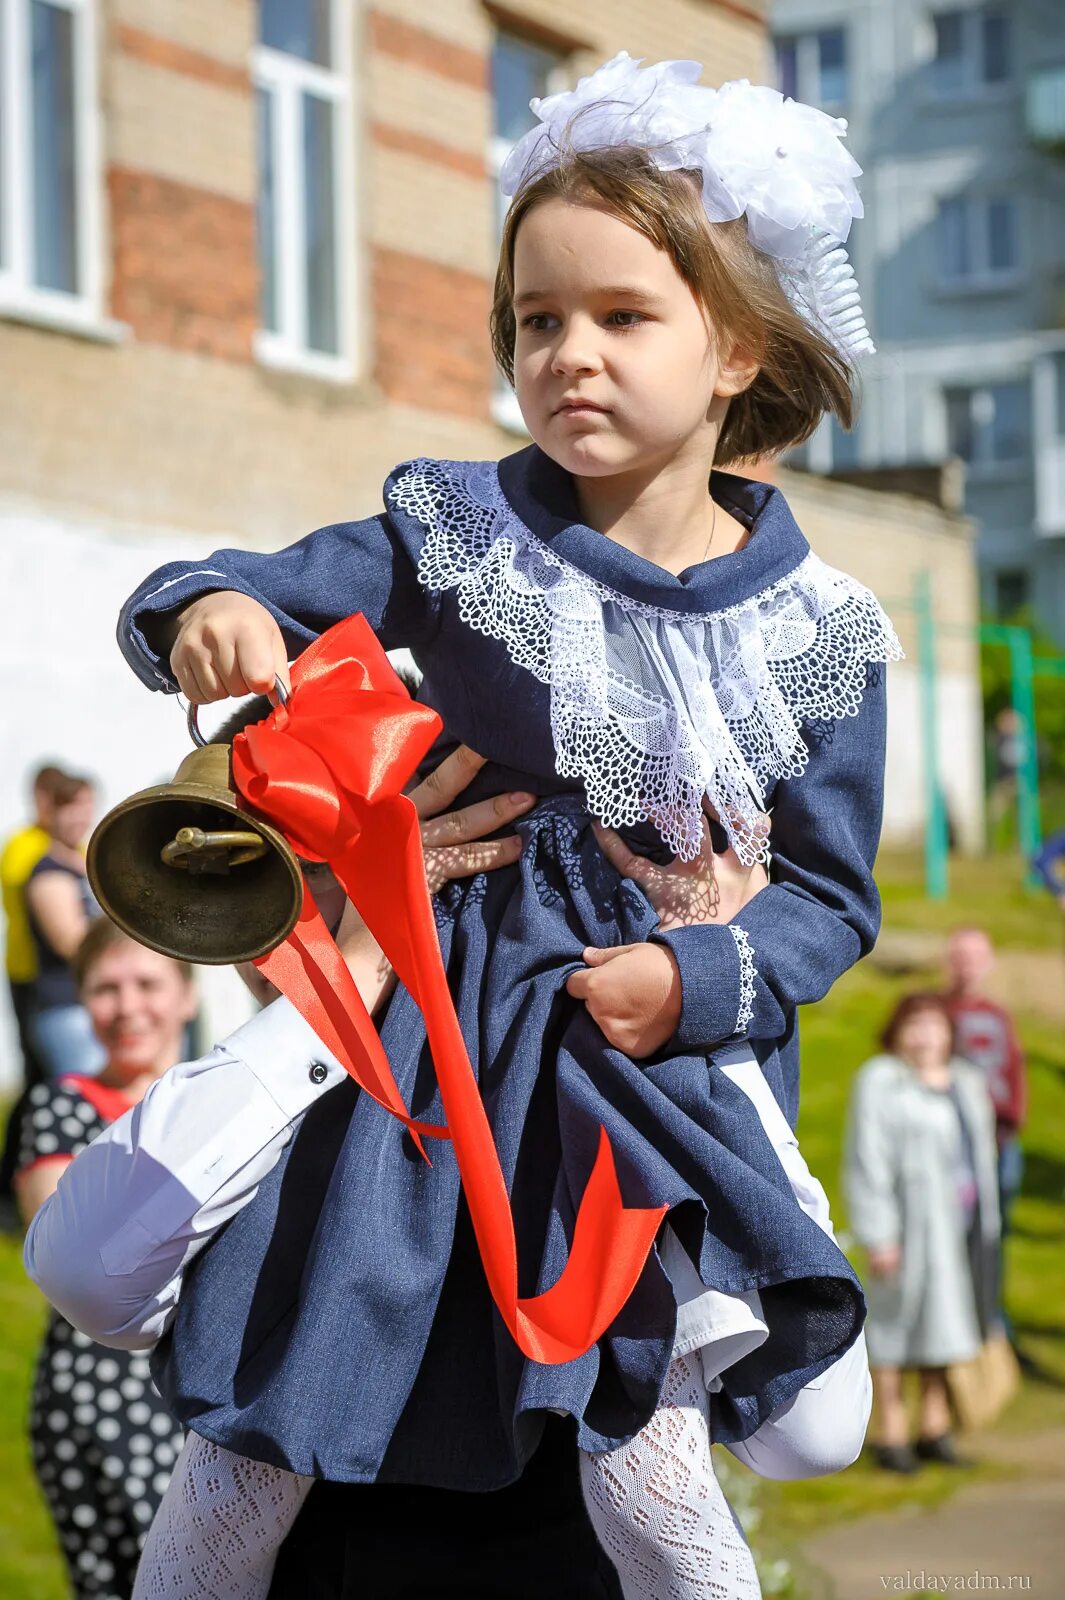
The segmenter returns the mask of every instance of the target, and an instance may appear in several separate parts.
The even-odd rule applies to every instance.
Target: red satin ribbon
[[[438,714],[411,700],[363,616],[355,615],[329,629],[294,663],[290,701],[233,740],[233,778],[246,803],[282,831],[299,854],[327,861],[423,1014],[447,1121],[443,1128],[410,1119],[377,1033],[338,949],[308,895],[297,927],[281,946],[255,963],[298,1009],[363,1089],[409,1129],[422,1152],[422,1136],[451,1138],[490,1292],[508,1328],[524,1355],[543,1363],[562,1363],[583,1355],[612,1323],[633,1290],[667,1208],[624,1208],[607,1133],[601,1127],[598,1152],[577,1213],[567,1265],[553,1287],[536,1297],[518,1297],[515,1233],[508,1194],[490,1128],[447,985],[426,881],[417,812],[402,790],[441,729]]]

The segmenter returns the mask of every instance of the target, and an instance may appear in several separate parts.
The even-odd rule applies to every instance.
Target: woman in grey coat
[[[916,993],[900,1001],[883,1035],[884,1052],[864,1064],[854,1084],[846,1141],[844,1180],[851,1227],[868,1253],[869,1268],[867,1337],[879,1422],[876,1456],[881,1465],[896,1471],[915,1471],[919,1459],[957,1462],[951,1439],[946,1367],[975,1356],[995,1319],[997,1243],[999,1232],[994,1115],[982,1072],[954,1055],[953,1023],[941,996]],[[921,1379],[920,1434],[911,1449],[902,1390],[902,1371],[917,1368]]]

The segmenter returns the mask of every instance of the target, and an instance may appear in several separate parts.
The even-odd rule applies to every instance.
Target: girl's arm
[[[279,627],[290,660],[331,625],[360,610],[386,649],[423,644],[435,635],[438,613],[435,599],[417,582],[417,560],[425,531],[400,512],[324,527],[285,549],[266,554],[242,549],[222,549],[200,562],[173,562],[156,570],[123,606],[118,625],[118,644],[135,672],[151,688],[174,692],[178,686],[168,664],[179,614],[196,600],[215,591],[232,591],[261,603]]]
[[[700,925],[652,934],[652,939],[666,944],[677,958],[682,986],[682,1015],[674,1037],[679,1048],[702,1052],[724,1041],[781,1037],[794,1007],[821,999],[840,976],[873,947],[880,924],[880,899],[872,874],[882,819],[886,711],[883,666],[868,667],[865,693],[858,713],[803,732],[810,759],[803,775],[780,783],[772,813],[772,880],[726,925]]]
[[[82,905],[75,880],[67,873],[59,871],[43,871],[28,881],[25,890],[26,902],[44,938],[58,956],[67,961],[71,960],[88,929],[89,921]]]

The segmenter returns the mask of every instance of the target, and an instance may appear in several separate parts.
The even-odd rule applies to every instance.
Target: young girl
[[[330,1170],[311,1173],[297,1137],[190,1273],[155,1367],[166,1397],[219,1460],[236,1451],[302,1476],[491,1489],[515,1479],[552,1411],[574,1417],[589,1511],[630,1596],[757,1592],[712,1476],[710,1435],[777,1476],[834,1469],[858,1453],[867,1409],[860,1286],[832,1239],[822,1196],[789,1136],[798,1101],[797,1005],[817,999],[873,943],[879,915],[871,871],[880,823],[884,725],[882,663],[898,653],[891,627],[868,591],[813,556],[778,490],[710,467],[776,452],[808,436],[826,410],[851,422],[850,360],[870,347],[842,242],[860,206],[837,122],[745,82],[703,90],[695,62],[641,69],[623,54],[569,93],[533,104],[540,120],[503,169],[509,211],[493,308],[493,344],[535,443],[498,463],[411,460],[390,474],[381,515],[324,529],[277,555],[230,551],[156,572],[124,610],[119,639],[143,680],[201,702],[270,687],[291,658],[336,618],[361,610],[386,647],[411,647],[448,734],[489,756],[467,799],[508,787],[535,793],[516,866],[443,889],[436,902],[441,951],[511,1197],[523,1295],[547,1290],[565,1266],[576,1206],[605,1126],[627,1207],[668,1207],[669,1219],[623,1312],[585,1356],[560,1365],[526,1360],[494,1315],[450,1146],[435,1146],[429,1169],[366,1095],[349,1099]],[[603,853],[593,818],[625,831],[607,850],[689,862],[694,895],[713,893],[708,809],[748,878],[737,903],[664,920]],[[380,1022],[381,1038],[412,1116],[443,1121],[416,1005],[400,987]]]

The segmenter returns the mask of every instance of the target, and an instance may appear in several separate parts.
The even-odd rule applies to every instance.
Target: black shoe
[[[912,1449],[907,1445],[875,1445],[872,1451],[874,1459],[882,1469],[904,1475],[911,1475],[919,1470],[919,1463]]]
[[[913,1450],[920,1460],[934,1462],[950,1466],[963,1467],[971,1465],[969,1461],[957,1454],[951,1434],[946,1433],[932,1438],[919,1438]]]

